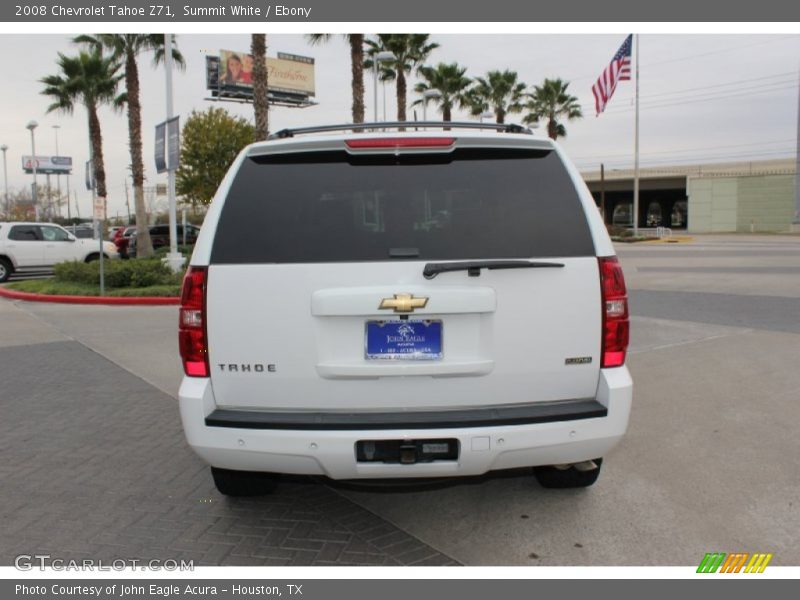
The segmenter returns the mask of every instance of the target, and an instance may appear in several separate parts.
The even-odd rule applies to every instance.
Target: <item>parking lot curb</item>
[[[54,295],[14,291],[0,286],[0,296],[8,299],[38,302],[44,302],[70,304],[131,305],[177,305],[181,302],[179,297],[120,297],[98,296]]]

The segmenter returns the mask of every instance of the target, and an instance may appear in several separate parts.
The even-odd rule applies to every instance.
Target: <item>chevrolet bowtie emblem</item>
[[[393,309],[397,313],[407,313],[412,312],[418,308],[424,308],[428,301],[428,297],[415,298],[412,294],[395,294],[393,298],[386,298],[382,299],[378,309]]]

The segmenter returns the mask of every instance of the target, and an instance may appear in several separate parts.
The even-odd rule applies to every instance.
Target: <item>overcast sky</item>
[[[641,35],[641,158],[643,166],[794,157],[797,136],[799,35],[692,35]],[[570,90],[583,105],[584,119],[567,124],[568,136],[562,143],[581,170],[597,169],[602,161],[609,169],[633,166],[634,82],[621,82],[605,113],[595,118],[591,86],[624,39],[624,35],[506,35],[450,34],[431,36],[440,46],[431,56],[428,63],[455,61],[468,68],[468,76],[479,76],[492,69],[513,69],[527,85],[539,84],[545,77],[558,77],[570,81]],[[31,152],[30,135],[25,126],[32,118],[40,122],[36,134],[37,155],[55,154],[55,125],[59,125],[59,154],[73,157],[72,189],[78,189],[81,216],[90,216],[90,198],[83,185],[83,165],[90,155],[85,111],[79,107],[73,115],[45,113],[50,100],[41,94],[41,77],[56,73],[57,52],[75,53],[69,35],[0,35],[0,50],[6,61],[3,90],[0,100],[0,143],[8,145],[8,182],[11,189],[29,185],[33,176],[23,174],[20,157]],[[349,52],[340,35],[324,46],[310,47],[301,35],[268,34],[269,57],[280,51],[315,57],[318,106],[304,109],[274,108],[271,113],[271,128],[349,122],[351,106]],[[184,121],[192,111],[215,105],[252,120],[252,106],[232,103],[213,103],[206,100],[204,57],[223,49],[248,50],[250,35],[182,34],[177,39],[187,63],[186,70],[175,74],[175,111]],[[129,171],[126,116],[104,109],[101,113],[110,216],[125,215],[125,179]],[[164,70],[151,68],[150,57],[140,59],[146,186],[167,180],[156,174],[153,164],[154,125],[165,118]],[[386,84],[387,118],[393,119],[396,113],[393,84]],[[367,119],[373,118],[372,78],[366,78]],[[512,115],[508,121],[521,121],[521,115]],[[379,88],[379,116],[383,112]]]

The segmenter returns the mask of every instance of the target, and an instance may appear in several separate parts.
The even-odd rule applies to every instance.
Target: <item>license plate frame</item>
[[[366,360],[438,361],[443,359],[443,323],[441,319],[418,320],[366,320],[364,330],[364,355]],[[389,339],[390,336],[399,339]]]

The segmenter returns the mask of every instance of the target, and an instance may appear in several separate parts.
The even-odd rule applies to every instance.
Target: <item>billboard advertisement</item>
[[[36,155],[36,172],[40,174],[70,174],[72,169],[72,158],[63,156],[40,156]],[[22,165],[25,173],[32,174],[34,169],[33,157],[29,155],[22,157]]]
[[[307,96],[315,96],[315,81],[314,58],[279,53],[277,58],[266,58],[268,74],[268,86],[270,92],[282,92]],[[246,90],[252,90],[252,74],[253,58],[251,54],[221,49],[218,64],[217,85],[213,87],[226,88],[242,88]]]

